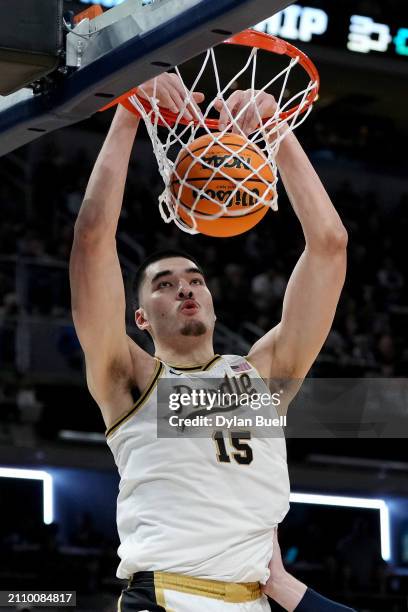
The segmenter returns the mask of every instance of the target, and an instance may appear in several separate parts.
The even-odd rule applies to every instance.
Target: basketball
[[[263,204],[260,198],[264,197],[266,201],[271,201],[275,194],[273,184],[275,179],[273,171],[259,147],[240,135],[215,133],[203,135],[181,150],[176,160],[173,173],[171,177],[170,189],[175,201],[176,213],[188,226],[194,227],[192,214],[196,223],[196,228],[199,232],[214,237],[227,237],[239,235],[254,227],[267,213],[268,207]],[[206,219],[204,217],[219,213],[223,204],[227,209],[220,217]],[[238,211],[243,214],[236,215]]]

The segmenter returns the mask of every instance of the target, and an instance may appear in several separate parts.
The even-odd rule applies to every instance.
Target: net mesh
[[[128,99],[145,122],[158,163],[158,168],[164,183],[164,190],[159,199],[160,214],[166,223],[174,222],[181,230],[191,234],[197,234],[197,219],[215,219],[222,216],[240,216],[246,214],[247,208],[230,208],[239,193],[239,200],[244,192],[256,206],[263,205],[277,211],[277,188],[278,176],[276,158],[282,140],[306,119],[312,108],[308,103],[308,95],[317,85],[311,79],[306,86],[297,93],[285,100],[285,94],[290,73],[299,61],[298,57],[290,58],[287,66],[263,85],[256,88],[256,75],[259,48],[251,48],[248,59],[240,70],[222,87],[214,48],[205,53],[203,64],[191,86],[187,88],[178,65],[174,69],[182,84],[185,94],[184,103],[174,123],[168,119],[168,114],[160,108],[156,94],[157,79],[154,80],[153,95],[147,96],[141,85],[138,90],[148,97],[148,105],[135,94]],[[182,119],[188,107],[194,105],[192,93],[199,90],[200,82],[207,67],[211,65],[215,76],[216,95],[194,119],[186,125]],[[244,179],[233,179],[225,167],[233,160],[242,159],[248,142],[258,147],[262,152],[264,159],[257,168],[250,168]],[[198,155],[191,154],[191,164],[182,176],[178,172],[175,162],[169,152],[184,149],[200,136],[210,134],[209,144]],[[250,94],[246,103],[234,117],[225,103],[235,84],[245,72],[250,79]],[[257,103],[260,93],[280,83],[280,92],[276,98],[276,109],[274,115],[266,119],[261,117]],[[210,114],[214,111],[217,99],[224,103],[228,116],[228,122],[224,129],[215,132],[208,126]],[[250,134],[244,134],[239,122],[249,108],[257,113],[258,127]],[[208,173],[199,187],[188,183],[189,170],[198,162]],[[186,186],[194,195],[194,201],[187,206],[172,193],[171,183],[177,180],[180,194]],[[227,153],[222,164],[213,165],[207,155],[214,143],[220,144]],[[232,131],[245,138],[241,147],[230,148],[222,138]],[[215,176],[224,178],[230,188],[216,195],[210,187]],[[202,202],[210,202],[217,206],[212,214],[202,212]],[[262,170],[268,166],[272,171],[274,179],[273,184],[262,177]],[[252,178],[262,182],[264,189],[251,189],[246,185]],[[188,222],[182,221],[180,211]]]

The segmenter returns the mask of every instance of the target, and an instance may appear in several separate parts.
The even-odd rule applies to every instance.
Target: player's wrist
[[[299,147],[299,142],[288,124],[286,122],[279,127],[279,137],[285,136],[281,140],[277,154],[277,162],[280,155],[281,156],[284,155],[286,151],[290,151],[294,147]]]
[[[140,116],[138,116],[128,111],[125,107],[120,104],[118,104],[115,115],[114,121],[120,124],[130,128],[137,128],[139,124],[140,120]]]
[[[279,146],[277,150],[277,157],[279,154],[280,148],[283,147],[284,143],[293,136],[295,138],[291,129],[286,121],[280,124],[278,130],[276,130],[276,126],[272,126],[272,128],[268,136],[268,140],[270,144],[273,144],[278,138],[281,139]]]
[[[285,570],[282,571],[270,578],[264,588],[262,589],[265,594],[289,612],[293,612],[301,601],[308,587]]]

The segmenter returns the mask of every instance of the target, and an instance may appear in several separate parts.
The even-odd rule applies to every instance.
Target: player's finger
[[[230,118],[235,116],[240,103],[240,94],[233,93],[230,97],[226,102],[224,100],[220,114],[219,122],[219,126],[220,130],[225,130],[228,125],[232,124],[233,129],[234,127],[234,121]]]
[[[178,90],[179,94],[183,97],[184,97],[187,90],[181,78],[178,74],[174,73],[169,73],[169,77],[172,87]]]
[[[250,134],[254,132],[258,128],[262,121],[263,111],[266,106],[265,102],[261,101],[259,103],[255,102],[249,108],[244,119],[243,130],[245,134]]]
[[[188,107],[190,112],[191,113],[192,113],[194,117],[198,119],[202,119],[203,115],[201,110],[198,105],[199,104],[203,102],[205,98],[204,94],[200,92],[193,92],[191,95],[191,102]]]
[[[179,75],[175,73],[170,73],[172,88],[175,89],[184,102],[188,98],[193,98],[194,94],[190,94],[188,89]],[[203,96],[200,92],[196,93]]]
[[[205,99],[205,95],[201,92],[193,92],[192,95],[194,101],[198,104],[202,103]]]
[[[259,114],[258,123],[260,118],[263,123],[267,123],[267,127],[268,131],[271,130],[276,123],[275,121],[268,122],[274,115],[275,110],[268,99],[264,99],[266,100],[262,100],[258,108],[259,110]]]
[[[242,117],[240,119],[240,124],[241,128],[245,135],[248,135],[251,131],[253,125],[256,124],[256,118],[255,111],[253,103],[252,104],[248,104],[246,109],[243,113]]]
[[[170,76],[174,90],[176,91],[183,101],[184,105],[188,98],[189,102],[186,106],[186,111],[183,116],[190,121],[194,118],[199,119],[203,116],[198,104],[204,101],[205,95],[201,92],[190,92],[179,75],[175,73],[170,73]]]
[[[258,117],[258,121],[261,120],[266,120],[270,118],[273,114],[270,104],[268,100],[262,100],[258,108],[259,112]]]
[[[225,122],[226,112],[224,108],[225,106],[225,100],[220,98],[216,98],[213,103],[214,109],[220,113],[219,120],[219,128],[221,131],[224,130],[226,121]]]
[[[179,112],[179,109],[176,102],[173,99],[173,98],[168,91],[167,91],[160,101],[160,105],[167,109],[176,114]]]
[[[197,105],[193,104],[189,104],[187,107],[190,114],[195,120],[199,120],[203,119],[203,114],[201,110]]]
[[[143,98],[147,100],[148,100],[149,96],[149,89],[151,92],[151,87],[150,82],[148,82],[141,85],[139,85],[136,89],[136,93]]]
[[[227,117],[228,117],[226,108],[226,104],[225,100],[218,98],[214,101],[214,106],[216,110],[220,113],[219,120],[219,128],[221,131],[225,129],[227,122]]]
[[[221,98],[216,98],[213,103],[215,109],[219,112],[221,111],[223,106],[224,102]]]
[[[169,89],[170,94],[173,100],[176,104],[178,108],[177,112],[180,112],[183,107],[186,106],[183,117],[189,121],[193,121],[193,116],[190,111],[189,106],[190,105],[186,105],[187,91],[188,91],[181,78],[178,74],[174,73],[169,73],[169,76],[171,85]]]
[[[176,98],[178,100],[182,99],[182,104],[186,106],[186,109],[183,116],[189,121],[193,121],[193,118],[199,119],[202,118],[202,114],[201,110],[198,106],[198,102],[202,102],[205,97],[203,93],[199,92],[194,92],[190,93],[178,75],[172,75],[175,77],[173,81],[173,86],[176,93],[177,91]],[[186,104],[187,99],[190,101]]]
[[[239,101],[239,105],[236,106],[234,110],[236,121],[233,127],[233,132],[238,133],[242,132],[246,133],[245,127],[250,120],[251,111],[250,96],[249,92],[242,92]]]
[[[183,108],[185,105],[185,101],[184,99],[176,88],[171,88],[170,93],[171,97],[177,108],[177,113],[180,113]],[[188,108],[185,108],[184,112],[183,113],[183,117],[189,121],[193,121],[193,117]]]
[[[259,104],[258,105],[259,116],[262,118],[266,118],[272,116],[272,112],[271,105],[269,100],[265,98],[265,99],[260,100]]]
[[[269,116],[271,113],[271,96],[260,93],[256,95],[253,100],[248,106],[247,112],[245,114],[242,123],[242,129],[245,134],[251,134],[259,127],[262,122],[262,118]],[[248,102],[251,96],[251,91],[247,91],[249,95]]]
[[[273,95],[265,93],[263,93],[260,98],[259,105],[258,103],[259,114],[262,119],[269,119],[275,116],[278,111],[277,103]]]

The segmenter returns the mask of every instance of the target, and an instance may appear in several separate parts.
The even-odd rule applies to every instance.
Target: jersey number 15
[[[213,438],[216,445],[217,453],[217,461],[224,463],[231,463],[231,456],[237,463],[242,465],[245,464],[247,465],[251,463],[253,459],[253,454],[252,449],[248,443],[242,442],[242,440],[251,440],[251,432],[229,432],[229,444],[234,450],[228,453],[225,440],[224,439],[223,431],[217,431],[213,434]]]

